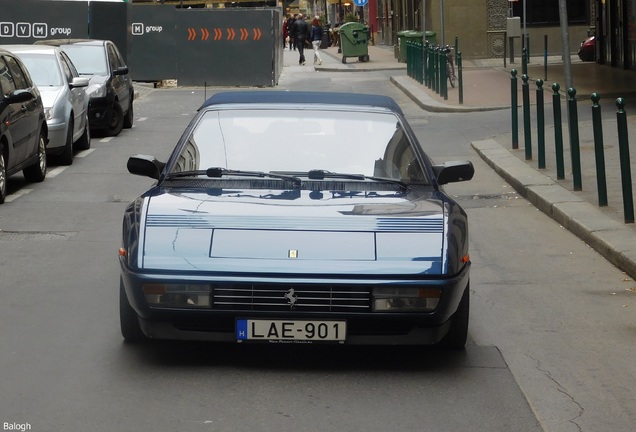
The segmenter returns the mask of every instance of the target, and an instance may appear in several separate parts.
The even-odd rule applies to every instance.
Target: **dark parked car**
[[[22,170],[26,180],[32,182],[40,182],[45,179],[47,163],[46,153],[47,135],[47,128],[42,100],[38,89],[32,80],[26,67],[18,57],[0,47],[0,203],[4,203],[7,193],[7,181],[8,177]]]
[[[120,252],[120,317],[122,333],[126,341],[141,341],[147,338],[242,342],[381,344],[438,344],[459,349],[466,344],[469,314],[469,280],[468,229],[466,212],[443,191],[442,184],[472,179],[474,168],[469,161],[434,165],[422,149],[398,105],[390,98],[376,95],[271,91],[220,92],[204,103],[165,164],[150,156],[139,155],[129,158],[128,171],[156,179],[157,183],[127,207],[123,221],[123,242]]]
[[[133,108],[134,92],[133,83],[124,60],[116,46],[113,42],[106,40],[78,39],[61,39],[59,40],[42,40],[35,43],[58,46],[62,48],[71,59],[80,75],[90,77],[90,81],[87,91],[89,98],[89,123],[92,131],[103,132],[110,136],[117,136],[125,128],[131,128],[133,124]]]

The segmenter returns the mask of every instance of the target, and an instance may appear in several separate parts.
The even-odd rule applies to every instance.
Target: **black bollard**
[[[538,148],[538,169],[546,169],[545,150],[545,130],[544,109],[543,84],[543,80],[537,78],[536,83],[537,88],[536,91],[537,119],[537,134],[538,138],[537,142]]]
[[[555,151],[557,171],[557,179],[562,180],[565,178],[563,141],[562,130],[562,125],[561,104],[559,91],[560,87],[558,83],[552,83],[553,95],[552,94],[553,103],[554,130],[555,138]]]
[[[634,211],[630,159],[627,122],[625,109],[624,111],[625,102],[623,98],[617,98],[616,103],[618,108],[617,115],[617,119],[620,159],[622,189],[623,195],[624,217],[625,223],[634,223]]]
[[[457,52],[457,65],[458,77],[457,75],[458,82],[459,104],[463,104],[463,89],[462,60],[461,52]]]
[[[518,105],[517,82],[517,70],[512,68],[511,73],[511,111],[512,129],[511,127],[512,135],[512,148],[517,150],[519,146],[518,131]]]
[[[522,76],[523,74],[527,75],[528,73],[527,67],[528,65],[527,48],[524,47],[522,50]]]
[[[530,115],[529,83],[528,82],[529,78],[527,74],[523,74],[522,77],[523,120],[524,124],[524,135],[525,157],[526,160],[531,160],[532,158],[531,132]]]
[[[576,90],[573,88],[569,88],[567,92],[569,96],[568,100],[569,114],[569,125],[570,137],[571,155],[573,178],[573,188],[576,192],[582,190],[580,155],[580,148],[578,124],[578,119],[576,95]]]
[[[594,141],[596,170],[598,197],[598,202],[600,207],[607,206],[608,204],[604,151],[603,138],[600,101],[600,95],[596,93],[591,94],[592,106],[593,131]]]

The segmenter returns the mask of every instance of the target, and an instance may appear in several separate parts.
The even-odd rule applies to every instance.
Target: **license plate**
[[[249,319],[238,319],[236,323],[236,337],[238,342],[249,341],[260,341],[276,343],[302,343],[325,342],[335,342],[344,343],[346,336],[346,321],[327,321],[305,320],[271,320]]]

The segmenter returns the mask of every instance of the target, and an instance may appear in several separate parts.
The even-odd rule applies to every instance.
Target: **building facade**
[[[398,32],[406,30],[433,32],[435,42],[453,45],[457,37],[459,49],[464,58],[496,58],[509,56],[511,48],[519,57],[523,46],[527,46],[531,55],[561,55],[563,51],[563,40],[559,12],[560,0],[367,0],[363,7],[357,6],[353,0],[256,0],[131,0],[135,4],[171,4],[184,8],[281,7],[286,12],[301,12],[309,16],[320,15],[328,25],[334,26],[354,17],[366,23],[370,27],[372,43],[380,45],[395,46],[399,43]],[[636,0],[566,0],[568,15],[567,33],[570,53],[576,53],[582,41],[590,35],[596,35],[596,62],[626,69],[636,69]],[[517,18],[522,24],[522,34],[526,34],[527,38],[517,37],[510,39],[508,35],[509,18]]]

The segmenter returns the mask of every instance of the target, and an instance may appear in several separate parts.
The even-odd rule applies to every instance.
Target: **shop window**
[[[529,25],[541,26],[560,25],[559,10],[559,2],[555,0],[533,0],[526,3],[526,23]],[[569,24],[586,24],[588,21],[588,16],[589,2],[581,0],[566,0]],[[523,1],[512,2],[513,8],[513,16],[521,17],[523,21]]]

